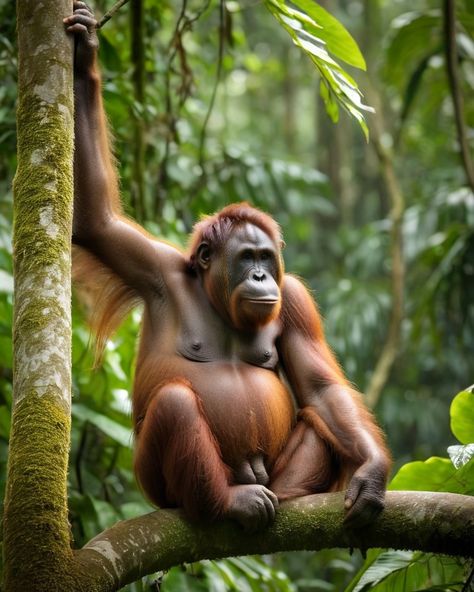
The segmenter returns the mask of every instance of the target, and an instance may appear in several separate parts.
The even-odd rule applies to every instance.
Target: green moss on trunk
[[[9,458],[9,474],[5,512],[5,581],[7,590],[66,590],[59,586],[65,570],[72,557],[68,524],[66,486],[70,423],[70,416],[58,402],[54,393],[39,396],[32,391],[14,409],[12,438],[16,441]],[[32,417],[35,425],[32,430]]]
[[[67,510],[67,473],[70,432],[71,335],[70,306],[70,247],[73,193],[73,121],[72,40],[66,36],[62,20],[73,9],[70,0],[46,0],[36,3],[19,0],[17,6],[19,61],[18,94],[18,167],[14,185],[14,268],[15,290],[14,331],[14,395],[4,522],[5,591],[33,590],[37,591],[74,590],[71,572],[72,555]]]

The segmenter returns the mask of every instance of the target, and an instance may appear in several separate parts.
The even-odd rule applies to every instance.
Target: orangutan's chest
[[[240,332],[233,329],[218,319],[210,318],[207,314],[198,319],[193,319],[192,323],[182,323],[177,339],[177,353],[187,359],[196,362],[212,362],[217,361],[242,362],[269,369],[275,369],[278,363],[278,354],[276,346],[276,340],[279,334],[279,322],[273,322],[252,332]]]

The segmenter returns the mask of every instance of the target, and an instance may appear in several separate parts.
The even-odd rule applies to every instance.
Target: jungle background
[[[474,468],[470,446],[462,448],[463,460],[448,460],[448,446],[474,442],[474,415],[469,387],[473,380],[474,322],[474,177],[469,160],[474,139],[474,4],[469,0],[456,2],[455,55],[460,84],[453,90],[447,66],[446,2],[434,1],[335,0],[319,3],[340,20],[356,39],[367,61],[367,73],[347,68],[359,83],[366,104],[376,107],[376,113],[365,113],[370,141],[355,118],[321,97],[320,78],[309,58],[259,0],[201,1],[130,0],[102,29],[100,35],[105,105],[112,126],[125,210],[153,233],[184,246],[194,220],[231,202],[245,199],[272,214],[284,229],[286,268],[304,278],[314,292],[325,320],[326,334],[350,380],[363,392],[370,388],[370,404],[386,434],[395,460],[394,474],[405,464],[392,487],[474,493]],[[134,311],[107,346],[103,363],[94,370],[93,342],[81,307],[75,302],[73,338],[73,429],[69,480],[71,529],[77,546],[120,519],[142,514],[151,509],[136,487],[131,468],[130,392],[140,311]],[[371,551],[366,558],[341,549],[314,554],[300,553],[205,562],[156,575],[130,586],[130,590],[258,590],[320,591],[359,590],[470,590],[468,563],[413,552]],[[16,167],[15,144],[16,63],[14,3],[0,0],[0,495],[3,500],[8,452],[12,382],[11,328],[13,293],[11,252],[12,182]],[[393,360],[379,390],[370,386],[383,351]],[[100,0],[93,7],[103,15],[111,6]],[[452,100],[461,98],[461,124]],[[462,158],[463,132],[468,155]]]

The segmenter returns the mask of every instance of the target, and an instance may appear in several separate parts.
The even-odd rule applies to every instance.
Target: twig
[[[220,0],[219,40],[218,57],[216,76],[213,90],[208,109],[203,124],[200,137],[199,150],[199,164],[204,174],[204,150],[206,139],[207,128],[214,106],[217,94],[218,87],[221,80],[223,61],[225,38],[225,4],[223,0]]]
[[[459,78],[458,65],[458,59],[456,35],[456,27],[455,4],[454,0],[444,0],[444,19],[445,41],[446,65],[450,90],[453,102],[458,139],[460,146],[462,159],[468,183],[472,191],[474,191],[474,165],[470,154],[464,117],[464,102]]]
[[[176,121],[182,108],[191,92],[193,79],[192,72],[188,66],[182,38],[186,32],[191,30],[193,25],[209,8],[211,0],[205,0],[201,8],[192,16],[186,15],[188,1],[184,0],[167,50],[168,58],[165,76],[165,105],[167,132],[166,134],[164,155],[160,163],[155,203],[155,217],[161,217],[161,210],[165,199],[164,195],[168,177],[167,170],[167,163],[169,158],[171,141],[177,139]],[[179,92],[179,99],[174,106],[171,94],[171,75],[175,73],[173,62],[179,53],[182,81]]]
[[[119,0],[109,11],[105,13],[99,22],[97,23],[96,28],[98,29],[102,28],[105,23],[109,21],[112,17],[122,6],[126,4],[129,0]]]
[[[168,47],[168,59],[165,74],[165,94],[166,132],[164,153],[159,165],[158,178],[155,197],[154,210],[155,217],[161,219],[163,206],[165,201],[168,181],[168,175],[167,166],[170,154],[171,140],[176,138],[176,118],[174,114],[173,103],[171,95],[171,83],[172,65],[178,50],[178,41],[182,32],[181,24],[185,18],[187,4],[187,0],[183,0],[180,13],[176,22],[175,28]]]

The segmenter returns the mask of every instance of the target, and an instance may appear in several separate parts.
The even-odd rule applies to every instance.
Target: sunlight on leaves
[[[293,2],[300,10],[290,7],[282,0],[265,0],[265,4],[269,10],[291,37],[295,45],[301,48],[309,57],[321,75],[320,93],[327,112],[333,122],[337,122],[339,117],[339,106],[345,109],[360,125],[366,138],[368,138],[368,129],[364,118],[363,111],[374,112],[373,108],[362,103],[362,95],[356,82],[333,58],[336,58],[354,67],[365,70],[366,66],[364,59],[356,43],[350,34],[341,23],[320,6],[312,0],[297,0]]]

